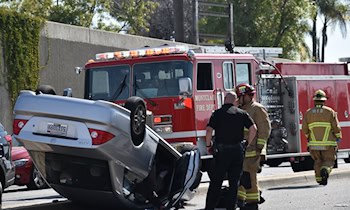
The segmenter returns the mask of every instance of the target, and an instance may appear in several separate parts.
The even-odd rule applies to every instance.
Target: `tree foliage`
[[[312,55],[316,60],[316,43],[322,38],[322,50],[327,45],[327,27],[332,26],[339,26],[346,37],[346,15],[349,17],[349,5],[344,3],[350,0],[220,0],[208,0],[208,2],[228,4],[232,3],[234,7],[233,19],[234,39],[235,46],[278,47],[283,47],[283,57],[293,59],[297,58],[308,59],[310,52],[305,41],[305,34],[310,34],[313,42]],[[57,22],[87,27],[132,34],[164,39],[172,39],[176,32],[174,28],[174,6],[175,0],[53,0],[0,0],[0,6],[10,8],[19,12]],[[228,37],[228,18],[205,16],[199,16],[199,33],[204,34],[219,34]],[[183,0],[184,8],[184,32],[185,42],[193,43],[194,36],[193,23],[193,0]],[[227,9],[222,7],[199,4],[199,11],[206,11],[224,14],[228,14]],[[199,37],[201,43],[222,44],[225,40],[221,39]],[[321,37],[317,33],[316,22],[318,17],[322,17],[323,23]]]
[[[350,14],[350,1],[340,0],[314,0],[313,3],[315,7],[313,15],[313,28],[311,32],[313,43],[313,56],[314,60],[324,62],[325,54],[325,48],[328,42],[328,27],[334,27],[338,26],[344,39],[347,35],[347,29],[346,24],[347,18]],[[316,24],[317,18],[320,18],[322,23],[321,32],[320,36],[317,35],[317,29]],[[321,48],[321,54],[319,57],[319,48]],[[321,40],[321,47],[319,44],[319,40]]]
[[[283,47],[283,57],[287,58],[294,59],[301,55],[305,56],[309,53],[300,53],[307,51],[304,35],[309,31],[309,26],[307,22],[310,10],[310,3],[307,1],[301,1],[279,0],[274,1],[266,0],[234,0],[233,3],[234,12],[233,16],[234,24],[234,41],[236,46],[275,47]],[[210,31],[223,34],[227,34],[227,21],[221,21],[215,17],[206,17],[202,24],[209,26],[205,27],[206,33],[210,33]],[[308,57],[302,57],[302,59],[306,59]]]
[[[57,22],[74,25],[120,32],[121,31],[125,31],[132,34],[137,34],[144,30],[148,30],[149,26],[147,21],[150,17],[150,13],[155,9],[157,4],[151,1],[133,0],[53,0],[14,0],[12,1],[0,0],[0,5],[14,10],[20,13],[28,14],[34,16],[43,18],[47,20]]]

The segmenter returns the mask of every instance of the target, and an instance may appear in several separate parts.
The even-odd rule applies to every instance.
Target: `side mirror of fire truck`
[[[83,69],[83,67],[75,67],[75,72],[77,75],[81,73]]]
[[[179,95],[184,96],[188,96],[192,95],[192,82],[190,78],[186,77],[184,78],[180,78],[178,82],[179,82]]]

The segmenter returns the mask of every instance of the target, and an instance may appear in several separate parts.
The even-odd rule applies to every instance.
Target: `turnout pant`
[[[257,180],[257,173],[260,167],[260,155],[258,155],[254,157],[247,157],[244,159],[243,166],[243,174],[249,177],[242,177],[241,181],[241,184],[238,190],[238,199],[248,204],[253,203],[259,203],[260,199],[260,194],[258,185]],[[248,181],[250,186],[248,189],[247,184],[242,183],[243,179],[245,183]]]
[[[310,150],[310,154],[312,158],[314,161],[314,165],[315,177],[317,182],[320,183],[322,179],[321,174],[321,170],[325,167],[328,172],[329,175],[335,163],[336,157],[336,147],[330,147],[325,150]]]
[[[237,147],[233,148],[225,148],[221,149],[215,154],[214,159],[213,170],[213,174],[210,178],[210,182],[207,194],[206,201],[206,210],[213,210],[217,205],[223,181],[226,175],[227,175],[229,183],[229,193],[228,201],[226,204],[226,209],[230,210],[234,210],[236,201],[238,187],[240,178],[242,171],[242,167],[244,155],[243,147],[241,144],[237,144]]]

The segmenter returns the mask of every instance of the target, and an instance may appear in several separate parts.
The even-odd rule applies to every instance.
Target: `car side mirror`
[[[180,78],[179,81],[179,95],[189,96],[192,95],[192,82],[190,78],[186,77],[184,78]]]
[[[63,96],[72,97],[72,88],[65,88],[63,92]]]
[[[0,143],[0,158],[4,157],[5,156],[4,147],[2,143]]]

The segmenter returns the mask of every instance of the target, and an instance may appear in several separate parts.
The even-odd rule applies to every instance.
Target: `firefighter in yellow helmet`
[[[236,93],[239,98],[240,108],[246,111],[251,117],[254,121],[257,127],[257,134],[252,143],[246,148],[245,157],[243,164],[243,173],[241,181],[241,185],[238,190],[238,199],[237,203],[241,210],[246,210],[251,209],[253,210],[258,209],[258,204],[263,202],[257,181],[257,174],[260,168],[261,154],[263,158],[266,156],[266,148],[267,140],[270,134],[271,129],[271,125],[267,111],[265,107],[261,104],[255,101],[254,98],[255,91],[254,87],[248,84],[239,84],[235,89]],[[247,138],[247,132],[245,132],[245,138]]]
[[[333,109],[324,105],[327,98],[326,93],[322,90],[317,90],[315,93],[313,98],[315,107],[308,109],[304,115],[302,126],[302,130],[306,136],[308,140],[308,147],[310,154],[314,161],[314,166],[316,181],[321,185],[327,185],[327,181],[332,168],[333,168],[336,158],[337,142],[339,142],[342,137],[338,119],[337,114]]]

